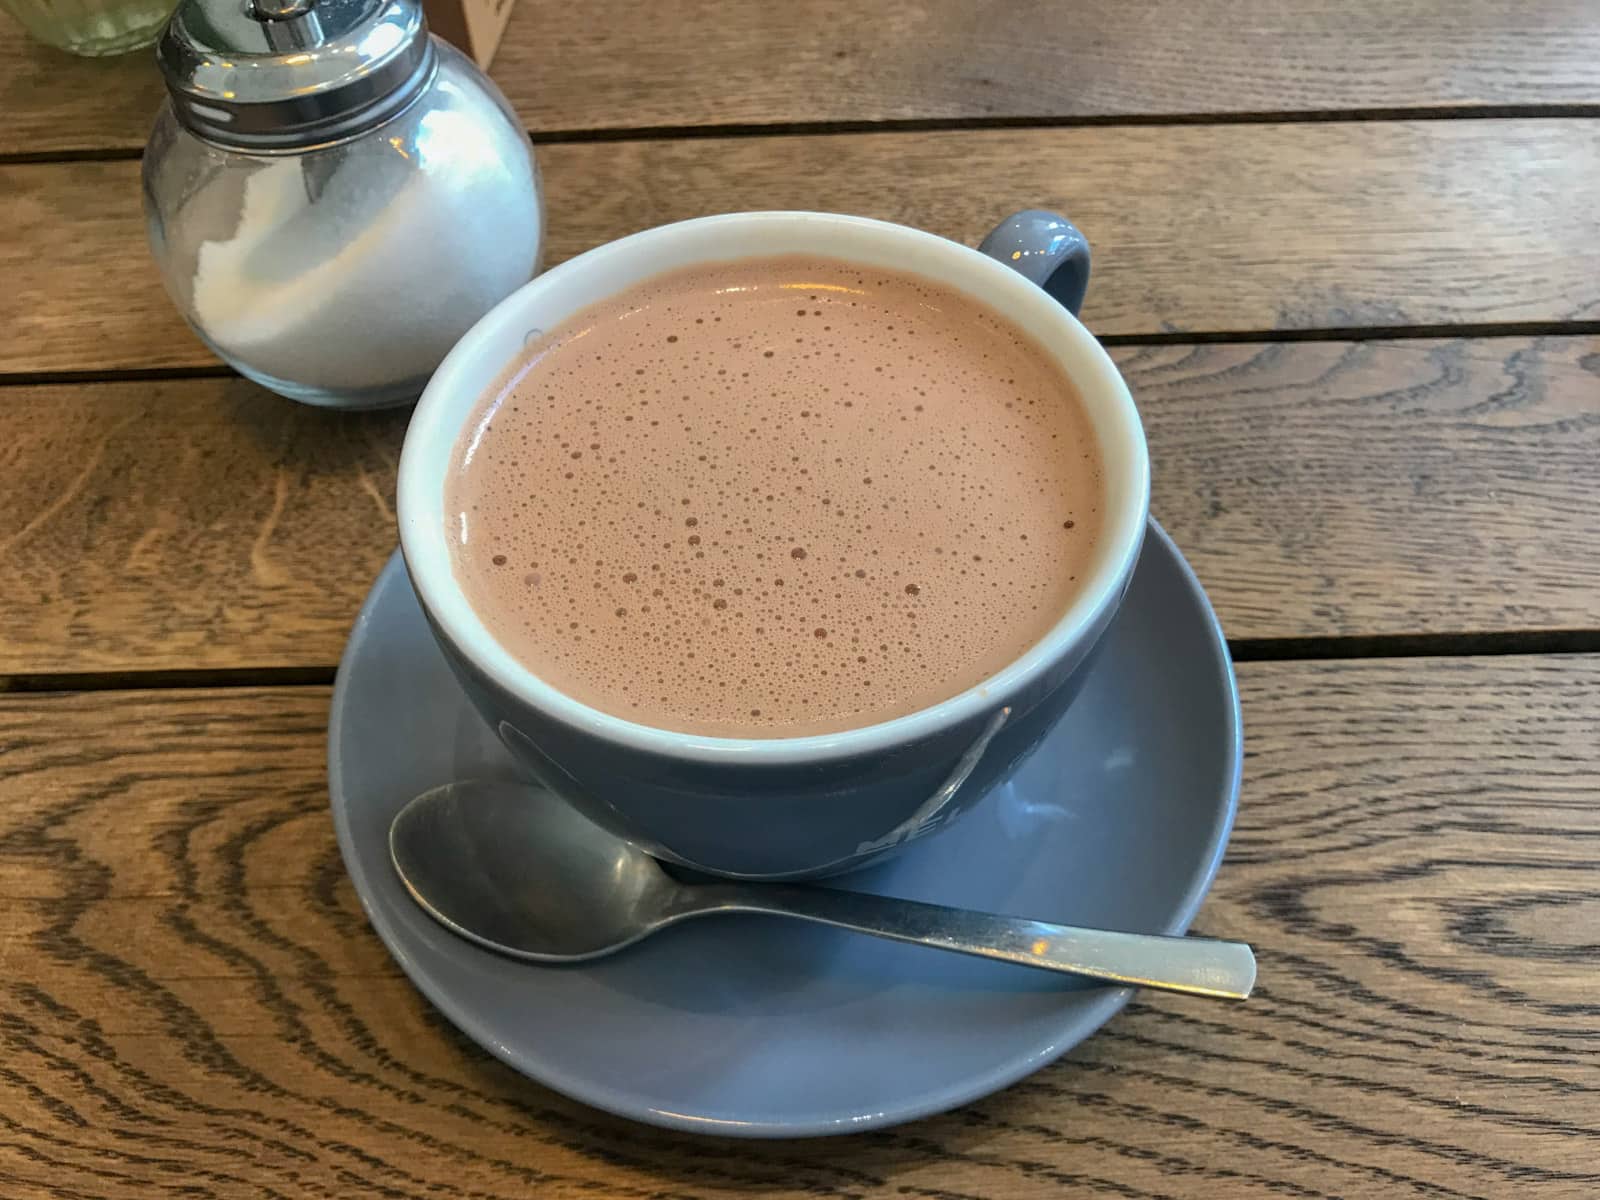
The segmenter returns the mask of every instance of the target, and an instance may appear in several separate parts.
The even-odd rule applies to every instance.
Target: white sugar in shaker
[[[285,396],[316,405],[361,409],[414,401],[446,352],[482,314],[537,273],[543,232],[542,192],[530,142],[501,93],[468,59],[427,32],[420,0],[182,0],[160,42],[157,54],[169,91],[143,159],[144,198],[152,249],[171,298],[205,342],[240,373]]]

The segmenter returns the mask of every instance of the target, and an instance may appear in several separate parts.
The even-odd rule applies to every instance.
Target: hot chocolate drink
[[[1077,593],[1099,535],[1104,489],[1097,440],[1071,382],[1044,349],[982,303],[929,279],[827,259],[778,256],[734,261],[661,275],[580,313],[533,342],[463,429],[445,493],[456,577],[494,638],[538,677],[586,705],[638,723],[695,734],[764,738],[840,732],[914,713],[976,685],[1017,658],[1055,624]]]

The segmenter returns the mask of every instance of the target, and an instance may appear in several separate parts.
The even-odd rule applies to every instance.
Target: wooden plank
[[[216,363],[168,302],[149,252],[142,212],[138,162],[0,166],[0,197],[5,197],[7,222],[0,232],[0,328],[0,371],[55,371],[182,367]]]
[[[836,0],[730,5],[710,0],[609,0],[578,20],[552,0],[519,0],[492,72],[529,126],[536,131],[910,120],[1050,119],[1567,105],[1600,104],[1600,18],[1585,0],[1475,0],[1442,6],[1429,0],[1312,0],[1291,5],[1231,0],[1154,0],[1134,6],[1028,0],[1005,5],[933,0],[915,6],[843,4]],[[31,44],[9,23],[0,32],[0,154],[142,146],[161,91],[155,72],[143,53],[105,64],[84,63]]]
[[[1590,516],[1600,452],[1600,339],[1571,338],[1125,347],[1114,351],[1142,407],[1155,464],[1153,508],[1195,563],[1230,634],[1239,638],[1600,629],[1600,548]],[[395,540],[391,495],[406,414],[332,414],[290,404],[237,379],[8,388],[0,402],[0,673],[325,666],[334,664],[360,601]]]
[[[712,0],[667,4],[630,0],[603,23],[574,23],[539,6],[516,10],[493,73],[534,130],[820,121],[1101,117],[1589,103],[1600,101],[1600,14],[1580,0],[1476,0],[1444,7],[1425,0],[1316,0],[1289,5],[1231,0],[1157,0],[1130,6],[1033,0],[1008,4],[945,0],[911,6],[841,4],[836,0],[807,0],[779,6],[727,6]]]
[[[6,15],[0,15],[0,114],[0,154],[42,155],[75,151],[136,150],[144,146],[165,92],[152,54],[148,50],[106,59],[77,57],[34,42]]]
[[[6,596],[2,655],[12,670],[52,671],[331,665],[378,567],[394,547],[393,480],[408,413],[337,414],[292,404],[239,378],[175,382],[22,388],[0,395],[0,512],[7,514],[0,540],[0,588]]]
[[[1479,322],[1551,322],[1600,318],[1600,210],[1589,201],[1600,178],[1600,140],[1588,122],[1498,121],[1028,130],[562,144],[541,148],[550,218],[547,260],[552,263],[636,229],[709,212],[793,207],[867,213],[974,243],[1009,210],[1033,203],[1074,214],[1096,246],[1097,275],[1084,316],[1101,335],[1365,328]],[[10,219],[0,229],[0,371],[39,372],[194,366],[213,361],[174,313],[147,254],[135,163],[75,163],[0,167],[0,195],[11,196]]]
[[[1481,633],[1600,628],[1600,555],[1590,501],[1600,480],[1600,337],[1379,341],[1117,349],[1113,352],[1140,405],[1152,449],[1154,510],[1194,564],[1234,638]]]
[[[324,806],[324,689],[0,697],[0,889],[10,914],[0,949],[6,1064],[0,1075],[0,1172],[8,1198],[165,1194],[179,1178],[197,1196],[690,1197],[741,1195],[922,1198],[1395,1196],[1572,1198],[1594,1194],[1600,1122],[1600,1061],[1593,1053],[1593,930],[1599,917],[1600,659],[1530,658],[1247,664],[1241,678],[1251,750],[1233,845],[1199,923],[1205,933],[1251,940],[1261,957],[1260,990],[1242,1007],[1145,997],[1063,1060],[999,1095],[900,1129],[819,1142],[729,1143],[658,1132],[593,1113],[517,1076],[448,1027],[398,975],[364,922],[338,858]]]

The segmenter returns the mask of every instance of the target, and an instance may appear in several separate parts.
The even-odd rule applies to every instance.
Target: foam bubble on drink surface
[[[579,314],[541,339],[483,403],[457,446],[447,497],[457,578],[495,637],[537,675],[585,704],[633,721],[691,733],[753,737],[797,736],[859,727],[918,711],[979,683],[1018,657],[1063,615],[1087,569],[1104,506],[1101,463],[1088,418],[1069,381],[1042,348],[988,308],[931,280],[823,259],[779,257],[671,272]]]

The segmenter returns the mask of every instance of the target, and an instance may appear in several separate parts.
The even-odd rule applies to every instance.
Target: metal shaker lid
[[[157,57],[179,121],[199,138],[231,148],[264,151],[294,150],[347,138],[377,125],[402,110],[427,86],[436,62],[420,0],[181,0],[157,47]]]

